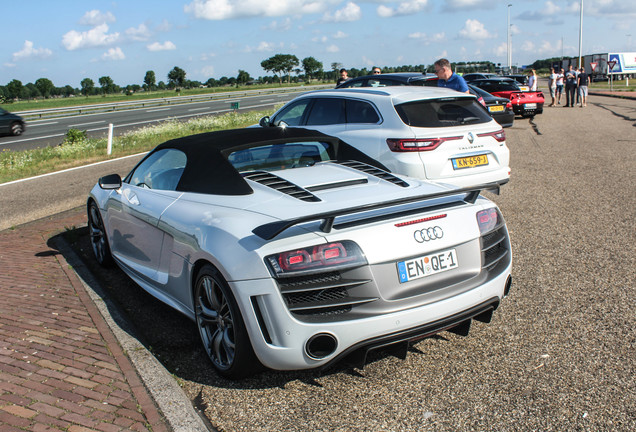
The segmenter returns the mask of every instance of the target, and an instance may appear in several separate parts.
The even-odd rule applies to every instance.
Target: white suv
[[[491,183],[502,185],[508,182],[510,176],[509,159],[509,150],[505,142],[505,133],[474,96],[442,88],[401,86],[378,89],[359,88],[315,91],[298,96],[269,117],[264,117],[259,124],[263,127],[301,127],[313,129],[337,137],[382,163],[391,171],[417,178],[441,182],[460,187],[466,187]]]

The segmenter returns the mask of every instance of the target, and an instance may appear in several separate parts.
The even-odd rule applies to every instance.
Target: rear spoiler
[[[330,233],[336,217],[356,213],[421,201],[431,200],[444,197],[456,195],[465,195],[459,200],[467,203],[474,204],[481,192],[485,190],[493,192],[498,194],[501,183],[491,183],[467,188],[455,189],[437,193],[404,198],[376,203],[347,208],[286,220],[277,221],[261,225],[252,230],[253,233],[265,240],[271,240],[290,227],[307,222],[321,220],[320,230],[325,233]]]

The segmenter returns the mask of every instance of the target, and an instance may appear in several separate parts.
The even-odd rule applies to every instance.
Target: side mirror
[[[270,127],[271,125],[269,116],[264,116],[266,117],[262,117],[259,122],[259,126],[264,127]]]
[[[112,174],[100,178],[98,181],[99,186],[103,189],[108,190],[113,190],[121,188],[122,184],[122,180],[119,174]]]

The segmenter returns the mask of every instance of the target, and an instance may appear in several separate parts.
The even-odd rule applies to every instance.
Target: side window
[[[379,116],[373,106],[367,102],[355,100],[346,100],[346,109],[347,123],[368,123],[375,124],[379,122],[380,120]]]
[[[344,100],[339,98],[318,98],[313,105],[307,119],[306,125],[321,125],[342,124],[345,122],[344,107]]]
[[[175,190],[178,184],[186,164],[186,156],[182,151],[174,149],[163,149],[150,155],[130,174],[128,183],[134,186],[162,190]]]
[[[299,126],[303,117],[304,113],[312,99],[307,98],[302,100],[301,100],[294,104],[289,106],[283,110],[272,120],[273,124],[277,124],[279,121],[283,121],[289,126]]]
[[[350,88],[361,87],[365,86],[365,84],[366,80],[350,80],[352,81],[347,83],[341,87],[339,88]]]

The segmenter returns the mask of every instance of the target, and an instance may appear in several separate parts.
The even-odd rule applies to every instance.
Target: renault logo
[[[442,238],[444,234],[442,228],[438,226],[427,228],[420,230],[416,230],[414,233],[414,238],[418,243],[422,243]]]
[[[467,135],[467,138],[470,144],[472,144],[474,142],[475,138],[473,134],[471,133],[473,132],[469,132]]]

